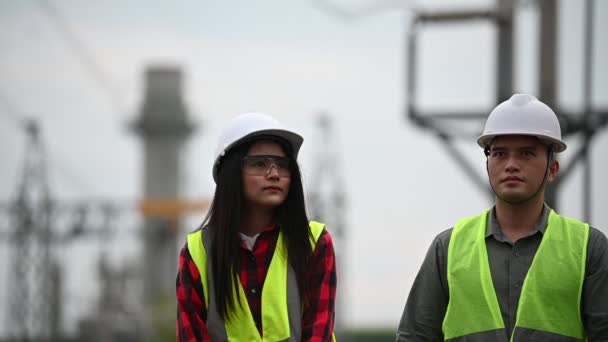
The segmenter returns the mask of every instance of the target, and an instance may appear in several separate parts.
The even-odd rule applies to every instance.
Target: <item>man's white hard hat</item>
[[[511,98],[501,103],[491,111],[488,117],[482,134],[477,141],[478,145],[483,148],[487,148],[495,137],[505,135],[523,135],[534,136],[552,147],[554,152],[561,152],[565,150],[567,146],[562,140],[561,135],[561,130],[558,118],[552,109],[532,95],[524,94],[514,94]]]
[[[296,159],[300,148],[303,142],[303,137],[296,133],[286,128],[278,121],[269,115],[261,113],[245,113],[234,118],[221,132],[216,150],[216,158],[213,167],[213,176],[215,183],[217,180],[218,172],[222,157],[232,148],[257,136],[272,136],[281,138],[288,142],[291,147],[293,154],[293,158]]]

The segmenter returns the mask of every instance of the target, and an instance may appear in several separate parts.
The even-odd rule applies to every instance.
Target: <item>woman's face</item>
[[[290,161],[287,157],[281,146],[275,142],[264,140],[253,143],[242,162],[242,178],[244,198],[248,206],[253,209],[257,208],[262,209],[273,209],[281,205],[287,197],[291,180],[291,176],[289,166]]]

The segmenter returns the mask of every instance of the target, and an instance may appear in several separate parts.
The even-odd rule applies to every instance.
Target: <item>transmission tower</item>
[[[316,142],[311,179],[307,190],[308,206],[312,219],[325,223],[334,240],[336,259],[339,269],[346,270],[344,259],[346,232],[346,197],[344,183],[344,177],[342,173],[340,152],[338,148],[338,143],[332,120],[327,113],[320,114],[316,123],[316,129],[317,135],[314,140]],[[346,312],[344,305],[345,301],[339,301],[336,308],[336,333],[344,330],[343,319]]]
[[[57,336],[59,322],[53,300],[59,292],[58,275],[59,269],[51,254],[51,221],[52,203],[48,182],[46,154],[37,121],[29,120],[24,123],[27,136],[27,144],[25,158],[16,196],[10,209],[12,230],[10,234],[10,272],[9,309],[8,322],[9,336],[20,339],[49,339]]]
[[[495,100],[497,104],[509,98],[513,92],[513,60],[514,56],[513,39],[514,22],[513,17],[516,1],[510,0],[498,0],[495,7],[480,9],[460,9],[425,11],[416,11],[408,35],[407,94],[409,103],[406,113],[407,118],[414,124],[435,134],[450,155],[461,166],[472,181],[491,196],[493,196],[485,179],[480,178],[474,169],[454,146],[454,139],[464,137],[470,141],[477,137],[491,109],[453,112],[432,112],[420,110],[417,105],[417,78],[419,69],[417,43],[420,30],[424,27],[454,23],[468,23],[483,21],[493,24],[496,28],[496,68],[495,72],[496,90]],[[583,144],[575,153],[569,164],[562,168],[561,176],[547,189],[546,202],[554,208],[558,206],[556,195],[559,187],[571,172],[577,162],[582,161],[585,167],[584,182],[584,221],[590,221],[591,191],[590,157],[588,153],[593,136],[600,131],[608,122],[608,109],[591,108],[590,89],[591,78],[593,74],[591,56],[593,55],[592,34],[594,30],[592,16],[593,1],[586,0],[587,11],[585,37],[585,103],[583,112],[572,112],[560,107],[556,98],[557,78],[558,9],[556,0],[535,1],[539,15],[539,60],[538,79],[539,99],[554,109],[560,121],[563,137],[582,135]],[[464,123],[476,125],[476,132],[464,132],[457,126]]]
[[[3,244],[7,249],[7,260],[0,260],[8,264],[8,271],[0,286],[5,291],[7,305],[0,306],[4,314],[4,327],[0,340],[6,337],[12,340],[56,341],[65,337],[65,332],[62,328],[65,299],[62,294],[65,261],[61,257],[62,251],[72,243],[83,237],[91,237],[105,241],[113,232],[108,228],[113,225],[112,220],[121,212],[132,211],[134,207],[112,201],[93,200],[70,202],[54,200],[50,189],[48,172],[49,156],[42,138],[40,124],[33,120],[23,120],[15,113],[16,122],[23,126],[27,142],[15,198],[7,204],[0,203],[1,214],[7,214],[10,228]],[[99,213],[102,226],[96,229],[87,221],[91,213]],[[66,214],[72,216],[67,222],[67,229],[57,229],[64,224],[58,224]],[[116,330],[109,326],[104,326],[106,332]],[[137,328],[131,323],[131,331]]]

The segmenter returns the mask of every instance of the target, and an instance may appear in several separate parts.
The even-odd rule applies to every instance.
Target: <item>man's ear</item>
[[[547,178],[548,182],[552,182],[556,179],[559,172],[560,166],[559,161],[555,159],[554,159],[550,161],[550,166],[549,166]]]

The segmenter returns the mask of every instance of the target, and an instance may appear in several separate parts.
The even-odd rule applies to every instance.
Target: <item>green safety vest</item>
[[[256,326],[248,304],[247,298],[240,282],[238,282],[238,293],[232,293],[240,298],[241,305],[235,305],[231,319],[225,322],[215,308],[214,295],[211,267],[206,251],[211,248],[211,243],[206,230],[198,230],[187,235],[188,249],[201,277],[205,300],[208,310],[208,315],[206,325],[212,341],[299,341],[301,337],[301,303],[295,273],[288,262],[286,247],[283,240],[283,234],[280,230],[275,249],[262,289],[262,322],[263,336],[261,336]],[[313,249],[324,228],[322,223],[311,221],[310,226],[312,235],[311,242]]]
[[[580,311],[580,305],[586,262],[586,254],[589,232],[589,225],[573,219],[561,216],[552,211],[549,215],[547,228],[543,235],[542,240],[525,278],[518,306],[515,326],[511,336],[511,341],[585,341],[585,334]],[[507,336],[499,305],[492,281],[485,240],[488,210],[481,215],[461,220],[455,225],[449,242],[447,262],[447,274],[449,290],[449,301],[443,324],[443,332],[445,341],[507,341]]]

